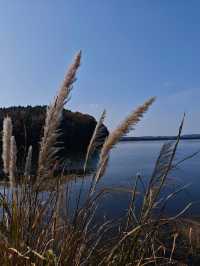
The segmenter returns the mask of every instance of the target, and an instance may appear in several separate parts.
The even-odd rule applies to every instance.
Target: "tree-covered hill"
[[[26,150],[31,145],[33,146],[34,158],[36,159],[38,155],[39,143],[43,134],[43,128],[45,120],[46,110],[46,106],[40,106],[30,107],[32,106],[22,107],[20,106],[18,107],[0,108],[0,128],[2,131],[3,121],[4,117],[8,115],[12,118],[13,125],[14,129],[14,133],[18,149],[18,157],[20,157],[19,164],[23,164],[25,154],[24,150]],[[72,112],[68,110],[64,110],[63,117],[60,128],[60,133],[59,142],[63,143],[60,144],[63,148],[61,152],[61,156],[64,156],[72,152],[85,152],[89,143],[97,122],[93,117],[87,114],[83,114],[78,112]],[[107,128],[103,125],[102,132],[102,138],[105,138],[108,134]],[[1,151],[1,145],[0,146],[0,153]]]

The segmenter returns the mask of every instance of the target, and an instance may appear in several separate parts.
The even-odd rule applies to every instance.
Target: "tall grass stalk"
[[[29,177],[31,173],[32,159],[32,146],[30,146],[28,150],[28,153],[26,159],[25,167],[24,176],[28,177],[28,175]]]
[[[12,122],[10,117],[6,117],[5,119],[4,117],[3,126],[2,143],[3,144],[2,149],[2,155],[3,165],[4,173],[7,174],[9,173],[10,157],[10,152],[11,140],[13,128],[12,126]]]
[[[9,178],[12,185],[12,187],[15,181],[15,177],[17,166],[16,168],[17,158],[17,148],[15,138],[13,135],[11,138],[10,152],[10,156],[9,173]]]
[[[56,159],[56,155],[59,149],[56,146],[57,139],[59,135],[58,129],[62,118],[62,114],[64,106],[69,98],[69,95],[71,91],[73,82],[75,81],[77,69],[79,68],[81,59],[81,51],[75,57],[74,61],[68,70],[64,78],[64,80],[58,93],[54,100],[47,109],[47,111],[44,129],[44,134],[41,142],[41,146],[39,155],[38,170],[38,176],[43,177],[48,176]]]
[[[32,155],[32,147],[29,147],[23,177],[15,180],[17,151],[15,140],[12,131],[11,118],[5,118],[3,128],[3,146],[2,155],[4,171],[16,184],[12,197],[6,193],[8,187],[4,186],[4,193],[0,193],[0,265],[10,266],[37,265],[57,266],[68,265],[73,266],[96,265],[122,266],[129,265],[137,266],[152,265],[187,265],[189,255],[194,265],[200,265],[200,242],[197,237],[200,236],[200,224],[189,221],[180,220],[180,216],[189,208],[190,204],[174,216],[164,217],[164,211],[169,200],[174,198],[183,188],[165,196],[161,196],[169,175],[174,168],[174,160],[182,131],[184,119],[181,124],[176,142],[164,144],[156,163],[155,168],[147,184],[144,183],[142,176],[137,175],[131,188],[110,188],[99,189],[98,182],[106,170],[110,151],[124,135],[134,128],[152,104],[156,98],[150,99],[130,114],[106,139],[100,153],[99,164],[88,188],[83,186],[83,181],[78,192],[76,180],[65,176],[65,184],[61,187],[64,176],[53,176],[52,168],[57,157],[57,139],[60,133],[59,128],[64,105],[68,99],[80,63],[81,53],[78,53],[68,71],[61,87],[56,97],[47,110],[43,136],[40,149],[37,173],[35,179],[40,181],[41,188],[30,180]],[[99,216],[96,215],[103,196],[114,191],[118,193],[128,193],[130,197],[126,215],[120,220],[110,221],[106,219],[99,220]],[[84,168],[86,170],[88,160],[101,143],[101,129],[105,116],[104,111],[97,124],[87,150]],[[82,178],[88,178],[86,172]],[[138,198],[141,203],[138,207]],[[50,186],[52,179],[54,185]]]
[[[140,106],[135,110],[126,118],[122,121],[120,125],[111,133],[105,141],[101,150],[100,157],[99,165],[95,178],[95,184],[96,184],[104,173],[107,165],[110,150],[118,143],[120,139],[136,126],[136,124],[140,121],[143,116],[148,110],[155,100],[155,97],[152,97],[144,103],[144,104]]]
[[[102,144],[102,139],[101,132],[103,123],[105,119],[106,113],[106,111],[104,110],[97,124],[96,125],[94,132],[92,136],[89,144],[87,150],[84,166],[84,171],[85,173],[86,169],[89,158],[93,155],[94,151],[98,149],[103,143]]]

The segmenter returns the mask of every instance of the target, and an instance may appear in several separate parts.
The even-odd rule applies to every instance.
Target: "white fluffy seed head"
[[[3,125],[2,144],[2,151],[3,169],[5,174],[7,174],[9,173],[10,157],[10,151],[11,141],[12,133],[13,129],[12,122],[11,118],[7,116],[8,117],[4,118]]]
[[[9,177],[11,184],[13,184],[15,180],[16,169],[17,157],[17,148],[15,138],[14,136],[11,137],[10,146],[10,156],[9,173]]]
[[[63,109],[66,102],[69,98],[70,90],[71,92],[72,85],[76,78],[76,72],[80,65],[81,55],[80,51],[75,57],[74,61],[69,68],[64,78],[64,80],[56,97],[53,102],[48,106],[47,111],[44,129],[44,134],[41,143],[38,166],[38,177],[44,177],[49,174],[49,172],[55,159],[56,147],[55,147],[58,136],[58,130],[61,121]]]
[[[109,156],[110,151],[118,142],[118,141],[132,129],[134,128],[141,119],[143,117],[144,113],[146,113],[155,100],[155,97],[153,97],[148,100],[142,105],[140,106],[135,110],[131,112],[129,116],[125,118],[119,126],[112,132],[109,135],[105,141],[100,154],[100,159],[98,169],[96,176],[96,177],[97,182],[104,173],[105,172]]]

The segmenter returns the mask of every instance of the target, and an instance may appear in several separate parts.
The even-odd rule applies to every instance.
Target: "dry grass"
[[[105,141],[101,150],[99,164],[96,174],[95,179],[95,185],[103,175],[105,171],[107,164],[110,150],[118,143],[121,138],[136,126],[143,116],[145,112],[147,112],[149,108],[153,103],[155,101],[155,97],[151,98],[142,105],[140,106],[135,110],[125,119],[121,123],[108,137]]]
[[[28,150],[28,153],[26,159],[25,168],[24,175],[25,177],[29,177],[31,173],[32,158],[32,146],[30,146]]]
[[[87,150],[84,166],[84,171],[86,171],[87,164],[89,159],[93,154],[96,149],[103,144],[101,135],[102,125],[105,119],[106,113],[106,111],[104,110],[95,128],[94,132],[92,136],[89,144]]]
[[[63,108],[69,97],[73,82],[75,81],[76,73],[80,65],[81,55],[80,51],[75,57],[74,61],[68,70],[66,74],[62,85],[58,93],[53,102],[47,109],[46,119],[44,129],[44,134],[41,142],[41,146],[39,155],[38,170],[38,177],[42,177],[49,176],[50,172],[50,169],[54,163],[56,159],[56,154],[58,150],[55,146],[59,134],[58,130],[62,116]]]
[[[4,120],[3,125],[3,136],[2,140],[3,144],[2,151],[2,157],[4,168],[5,175],[9,173],[10,157],[10,148],[11,144],[12,130],[12,122],[10,118],[8,117],[7,116]]]
[[[153,98],[151,98],[142,105],[140,106],[129,115],[109,136],[106,140],[102,148],[100,156],[100,163],[108,156],[109,152],[120,139],[122,137],[126,134],[140,121],[143,116],[145,112],[147,112],[149,108],[153,103],[155,100],[154,96]]]
[[[176,142],[164,144],[156,163],[154,171],[142,193],[138,193],[142,179],[139,175],[135,177],[135,182],[133,186],[125,191],[131,195],[126,217],[119,221],[106,221],[94,223],[98,205],[105,193],[109,193],[108,189],[98,190],[98,182],[106,168],[110,150],[116,145],[120,138],[136,125],[155,100],[153,97],[129,115],[107,138],[100,152],[100,158],[99,165],[89,188],[84,187],[84,177],[78,193],[73,189],[76,184],[73,179],[69,178],[64,187],[61,183],[62,176],[52,179],[53,185],[50,191],[42,192],[40,188],[44,189],[48,182],[46,178],[53,173],[54,163],[57,151],[56,144],[58,135],[62,132],[58,131],[64,105],[69,96],[76,72],[80,64],[81,54],[79,53],[75,58],[74,62],[69,69],[59,92],[52,104],[48,107],[39,157],[38,170],[38,175],[32,179],[31,173],[32,147],[29,148],[25,165],[24,174],[20,183],[15,179],[16,161],[16,147],[12,131],[11,119],[7,117],[4,121],[3,136],[3,154],[4,170],[12,181],[13,188],[10,192],[5,185],[3,193],[0,193],[0,265],[71,265],[135,265],[139,266],[146,265],[200,265],[188,263],[187,254],[192,262],[199,262],[199,223],[182,222],[182,226],[177,226],[180,220],[180,216],[188,209],[190,205],[173,217],[164,217],[163,213],[169,200],[175,197],[181,190],[172,193],[164,197],[160,198],[161,193],[166,184],[168,175],[173,169],[173,163],[182,130],[184,119],[181,123]],[[86,169],[88,159],[99,146],[100,142],[100,129],[105,117],[104,111],[97,125],[87,151],[84,169]],[[141,200],[141,206],[136,210],[136,203],[139,196]],[[123,190],[119,188],[115,191]]]
[[[10,155],[9,172],[9,178],[12,185],[15,181],[16,168],[17,158],[17,148],[15,138],[14,136],[11,137],[10,146]]]

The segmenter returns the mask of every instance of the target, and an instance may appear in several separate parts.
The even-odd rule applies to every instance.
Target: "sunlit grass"
[[[161,197],[161,193],[165,187],[169,173],[174,169],[174,160],[183,127],[184,117],[181,123],[176,142],[164,143],[152,174],[148,179],[148,183],[144,184],[141,176],[135,176],[133,187],[121,191],[130,194],[130,201],[127,207],[127,213],[122,219],[113,221],[105,220],[100,222],[96,221],[96,214],[103,195],[111,192],[120,191],[120,188],[109,190],[99,188],[99,182],[105,173],[111,149],[116,145],[123,135],[134,128],[156,99],[152,98],[137,108],[123,121],[119,125],[106,139],[102,141],[100,129],[105,117],[104,111],[96,127],[87,151],[83,172],[86,173],[88,160],[97,148],[100,156],[97,168],[90,180],[90,186],[85,187],[85,177],[83,176],[78,193],[74,196],[73,184],[74,178],[64,176],[64,172],[58,176],[54,175],[55,165],[58,161],[56,144],[58,136],[63,133],[59,129],[63,108],[75,79],[76,72],[80,64],[81,55],[79,52],[65,77],[63,84],[52,104],[47,108],[47,115],[44,127],[44,132],[38,157],[38,169],[35,176],[31,175],[32,155],[32,147],[28,147],[24,169],[24,175],[18,175],[16,160],[17,151],[13,137],[11,119],[6,117],[4,121],[3,136],[3,152],[2,156],[5,174],[10,182],[3,184],[0,196],[1,209],[0,216],[0,265],[139,265],[188,265],[188,258],[198,266],[200,245],[200,222],[181,219],[181,217],[191,205],[190,203],[182,210],[173,217],[165,217],[164,212],[168,202],[174,198],[181,190],[172,193]],[[141,204],[136,211],[136,201],[140,196]],[[139,189],[141,183],[144,190]]]

